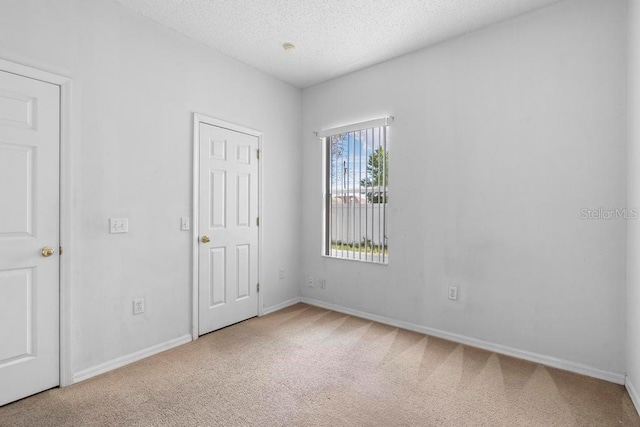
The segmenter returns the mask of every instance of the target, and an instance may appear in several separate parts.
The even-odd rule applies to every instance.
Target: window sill
[[[381,262],[373,260],[369,260],[354,258],[347,258],[332,256],[324,254],[320,254],[322,258],[335,260],[342,261],[352,262],[356,262],[364,264],[386,267],[389,266],[388,255],[385,262]]]

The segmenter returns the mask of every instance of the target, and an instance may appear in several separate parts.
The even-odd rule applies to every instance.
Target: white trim
[[[636,410],[640,415],[640,396],[637,391],[636,389],[630,381],[628,375],[625,379],[625,385],[633,404],[634,404]]]
[[[198,226],[199,222],[199,146],[200,134],[199,125],[201,120],[199,115],[194,113],[193,118],[193,189],[192,200],[193,204],[192,211],[192,301],[192,339],[195,340],[199,337],[199,332],[198,327],[199,323],[199,300],[198,271],[199,267],[198,254],[199,232]]]
[[[211,125],[254,136],[258,137],[262,137],[262,132],[240,125],[212,117],[197,113],[194,113],[194,119],[199,123],[205,123]]]
[[[72,175],[73,166],[71,160],[71,144],[72,136],[71,131],[72,101],[72,80],[62,83],[60,93],[61,97],[60,164],[60,245],[63,249],[63,253],[60,257],[60,311],[59,315],[60,325],[60,386],[64,387],[72,384],[71,349],[72,324],[71,281],[71,270],[73,256],[72,233],[72,184],[73,180]]]
[[[263,142],[263,136],[261,133],[258,137],[258,148],[259,152],[258,167],[258,215],[260,219],[260,222],[258,226],[258,281],[260,288],[258,295],[258,316],[264,316],[264,296],[265,284],[263,281],[263,248],[264,244],[263,231],[263,224],[264,222],[262,213],[264,185],[263,184],[263,173],[264,169],[262,165],[264,157]]]
[[[193,113],[193,191],[192,236],[192,324],[191,333],[193,341],[199,337],[199,314],[198,295],[199,291],[198,282],[198,275],[199,213],[199,145],[200,135],[199,124],[203,123],[247,134],[258,138],[258,150],[260,150],[260,159],[258,163],[258,217],[262,218],[263,166],[262,168],[263,150],[263,135],[260,131],[198,113]],[[262,247],[263,237],[261,221],[258,231],[258,283],[260,283],[260,292],[258,292],[257,311],[258,316],[263,315],[263,301],[264,285],[262,279]]]
[[[43,70],[39,68],[35,68],[6,60],[0,58],[0,70],[45,82],[60,86],[67,84],[72,80],[68,77],[51,73]]]
[[[264,308],[263,311],[262,315],[266,315],[283,309],[301,302],[301,297],[295,297],[293,298],[274,305]]]
[[[71,198],[72,178],[70,173],[71,167],[70,154],[71,150],[72,82],[71,78],[6,60],[0,58],[0,70],[33,79],[60,86],[60,127],[59,154],[60,158],[59,167],[59,185],[60,189],[59,200],[59,228],[59,245],[63,247],[64,253],[59,259],[59,385],[63,387],[72,384],[71,355],[71,264],[72,257],[71,248],[71,219],[72,209]]]
[[[388,116],[380,118],[362,122],[322,130],[314,133],[318,138],[322,138],[334,135],[374,128],[388,125],[394,120],[394,116]]]
[[[560,369],[600,379],[622,385],[626,382],[624,374],[606,371],[586,365],[531,352],[525,351],[494,343],[419,325],[407,322],[344,307],[311,298],[302,297],[301,302],[327,309],[393,326],[471,346],[493,352],[518,358]]]
[[[81,371],[77,373],[73,376],[73,383],[79,382],[121,367],[162,352],[190,342],[192,339],[191,335],[187,334],[177,338],[149,347],[127,355],[123,356]]]

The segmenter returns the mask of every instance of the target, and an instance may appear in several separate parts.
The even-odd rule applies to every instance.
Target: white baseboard
[[[175,339],[129,354],[81,371],[73,375],[72,383],[76,383],[129,364],[145,358],[189,342],[193,340],[192,335],[184,335]],[[268,314],[298,303],[301,301],[301,297],[296,297],[263,309],[263,315]]]
[[[262,315],[266,315],[271,313],[285,308],[290,306],[301,302],[301,297],[297,297],[290,299],[275,305],[270,306],[263,309]]]
[[[600,379],[621,385],[625,384],[625,374],[605,371],[590,366],[553,357],[517,349],[494,343],[415,324],[344,307],[311,298],[302,297],[301,302],[350,315],[409,330],[494,352],[522,359],[552,367]]]
[[[637,412],[640,414],[640,396],[637,391],[633,385],[630,381],[628,375],[626,378],[625,385],[628,392]]]
[[[106,362],[79,372],[73,375],[73,384],[115,369],[124,366],[142,359],[170,349],[192,341],[192,336],[189,334],[164,342],[115,359]]]

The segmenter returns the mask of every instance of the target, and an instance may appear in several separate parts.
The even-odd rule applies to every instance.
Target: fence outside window
[[[383,125],[329,135],[325,136],[325,232],[324,255],[332,257],[387,264],[389,255],[388,234],[389,170],[389,155],[387,137],[387,126]]]

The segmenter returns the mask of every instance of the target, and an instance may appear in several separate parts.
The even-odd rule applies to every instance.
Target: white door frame
[[[71,177],[70,173],[71,121],[71,114],[72,80],[68,77],[63,76],[2,59],[0,59],[0,70],[52,84],[60,87],[60,156],[59,175],[60,197],[59,201],[60,211],[60,232],[59,241],[64,253],[59,258],[59,320],[60,324],[59,363],[59,377],[60,387],[71,385],[73,381],[73,374],[71,370],[71,274],[72,251],[70,246],[71,240]]]
[[[198,281],[199,265],[198,259],[199,241],[199,188],[200,156],[200,123],[207,124],[258,137],[258,149],[262,155],[262,145],[263,139],[262,132],[249,128],[198,113],[193,113],[193,187],[192,244],[192,258],[193,262],[192,271],[192,335],[193,341],[199,337],[199,285]],[[262,244],[263,240],[262,223],[258,228],[258,283],[260,283],[260,290],[258,294],[258,316],[263,316],[263,297],[264,287],[262,283]],[[261,217],[262,207],[262,195],[263,189],[262,180],[263,174],[262,159],[258,163],[258,216]]]

